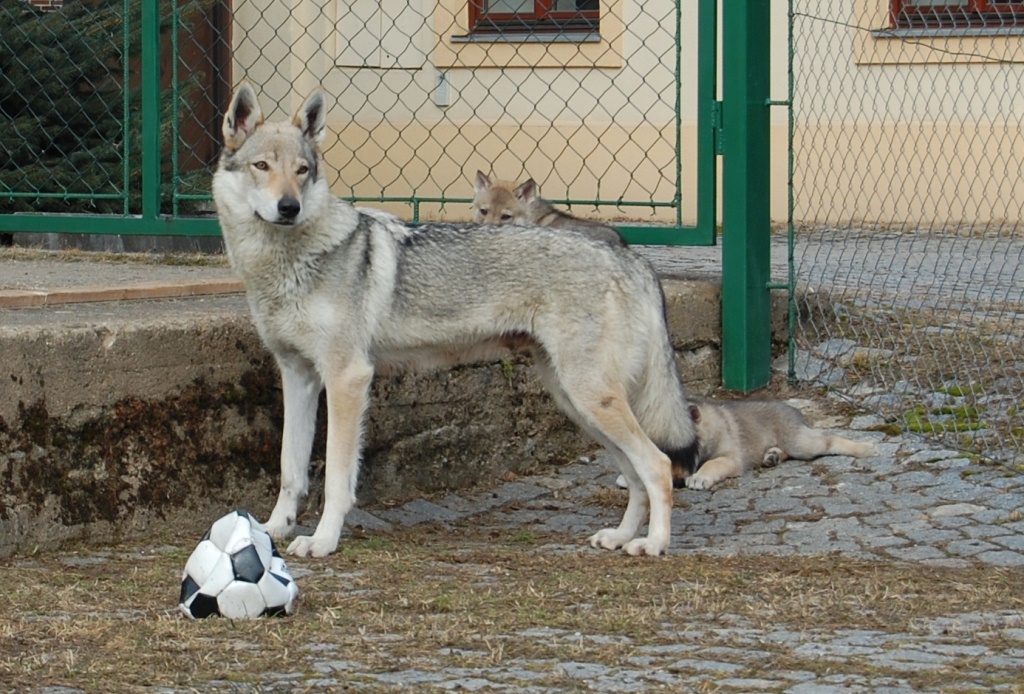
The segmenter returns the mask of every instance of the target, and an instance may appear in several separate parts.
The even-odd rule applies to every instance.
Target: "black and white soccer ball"
[[[202,618],[216,615],[236,619],[294,614],[299,589],[270,536],[260,523],[247,511],[239,509],[215,521],[191,554],[183,571],[179,608],[189,618]]]

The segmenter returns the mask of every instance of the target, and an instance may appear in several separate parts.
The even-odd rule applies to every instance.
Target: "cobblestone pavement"
[[[1024,477],[993,466],[973,465],[962,453],[928,447],[928,443],[899,439],[884,440],[877,432],[862,432],[860,440],[878,440],[878,457],[865,460],[834,456],[814,462],[788,461],[712,491],[676,490],[671,553],[814,555],[838,552],[859,559],[915,561],[938,566],[966,567],[973,561],[1000,567],[1024,567]],[[356,509],[350,517],[351,523],[372,531],[429,522],[451,522],[489,511],[488,520],[497,527],[529,526],[535,530],[580,535],[619,521],[620,510],[589,506],[581,509],[573,499],[589,498],[597,488],[613,486],[616,475],[600,454],[597,460],[574,463],[551,476],[531,476],[503,484],[472,500],[453,494],[438,503],[420,500],[372,513]],[[514,502],[515,510],[503,511],[501,507]],[[864,416],[856,424],[875,420]]]
[[[872,429],[881,422],[870,415],[851,421],[852,438],[876,441],[878,456],[867,459],[829,457],[810,462],[788,461],[772,469],[763,469],[711,492],[677,490],[670,554],[711,556],[740,555],[810,556],[832,555],[879,563],[880,570],[899,562],[941,567],[975,567],[1024,572],[1024,477],[1001,468],[974,463],[959,452],[937,448],[915,437],[891,436]],[[912,631],[792,629],[751,624],[740,617],[726,625],[696,614],[686,633],[666,633],[664,646],[640,648],[618,667],[586,662],[504,664],[490,668],[395,669],[387,673],[363,671],[351,661],[342,667],[343,679],[331,663],[320,663],[328,685],[356,679],[372,684],[450,690],[520,689],[540,669],[560,668],[577,688],[601,691],[641,691],[656,687],[685,691],[817,693],[821,692],[1024,691],[1024,613],[962,613],[952,600],[945,616],[918,620]],[[617,523],[619,510],[580,502],[613,485],[616,475],[600,456],[511,481],[474,495],[451,494],[437,502],[418,500],[388,509],[355,510],[346,521],[374,534],[421,523],[448,523],[470,518],[505,532],[518,527],[585,537],[596,528]],[[828,665],[817,672],[772,666],[757,677],[738,676],[766,658],[766,649],[781,648]],[[906,679],[932,673],[943,683],[933,688],[915,688]],[[846,669],[845,663],[868,661],[882,675],[868,676]],[[544,638],[587,640],[587,635],[545,630]],[[550,691],[540,685],[526,691]]]

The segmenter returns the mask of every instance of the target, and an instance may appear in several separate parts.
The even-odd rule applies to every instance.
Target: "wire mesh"
[[[81,2],[58,11],[42,9],[20,0],[0,0],[0,197],[0,206],[7,211],[103,211],[123,209],[128,158],[126,109],[116,57],[127,49],[122,19],[127,3],[96,5]]]
[[[1021,171],[1024,159],[1020,127],[1024,106],[1018,87],[1024,74],[1024,14],[974,12],[975,4],[860,0],[850,3],[792,0],[791,55],[794,76],[792,150],[794,188],[791,214],[796,237],[795,277],[805,300],[795,332],[794,377],[822,383],[885,417],[887,425],[937,438],[950,446],[1018,465],[1024,460],[1024,422],[1020,405],[1024,385],[1021,352],[1024,298]]]
[[[139,214],[144,180],[141,160],[147,124],[160,120],[160,214],[178,215],[211,213],[209,185],[220,147],[220,124],[233,86],[244,79],[255,85],[267,119],[288,118],[312,89],[323,88],[332,103],[325,155],[336,195],[374,203],[412,219],[468,219],[476,169],[505,180],[536,179],[544,198],[571,206],[577,215],[680,225],[695,218],[695,106],[688,105],[685,127],[681,91],[694,83],[680,68],[681,33],[694,31],[683,27],[680,0],[631,3],[585,0],[518,2],[471,0],[283,3],[279,0],[166,0],[159,2],[160,26],[155,49],[140,33],[140,9],[159,0],[0,0],[0,212],[58,211]],[[155,88],[143,78],[140,54],[146,48],[160,53],[160,113],[142,113],[140,91]]]
[[[577,215],[679,222],[681,204],[678,59],[679,5],[674,1],[634,4],[581,1],[554,3],[564,11],[555,19],[541,11],[552,3],[492,3],[460,1],[392,3],[363,2],[312,4],[292,13],[267,0],[245,0],[234,4],[232,80],[248,79],[277,112],[272,117],[288,116],[306,91],[321,85],[335,103],[331,122],[338,125],[324,146],[336,193],[355,200],[400,205],[396,211],[408,217],[468,219],[473,177],[478,169],[498,179],[517,181],[535,178],[545,199],[573,205]]]

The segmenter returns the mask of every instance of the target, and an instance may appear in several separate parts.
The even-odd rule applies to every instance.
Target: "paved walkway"
[[[948,308],[959,304],[1024,310],[1024,239],[1008,236],[973,236],[828,229],[800,234],[795,247],[795,269],[799,283],[813,289],[829,288],[866,303],[883,297],[901,297],[908,307]],[[106,300],[121,298],[116,291],[150,289],[154,297],[167,296],[178,286],[180,296],[238,291],[232,272],[225,265],[213,266],[74,262],[55,260],[13,260],[0,256],[0,307],[13,305],[13,292],[52,293],[54,302],[73,300],[68,294],[79,291],[83,300],[91,300],[86,290],[108,292]],[[635,248],[652,261],[661,274],[672,276],[713,276],[721,274],[721,247],[649,247],[639,246]],[[771,239],[771,281],[785,282],[788,276],[786,236],[776,232]],[[206,284],[205,292],[196,288]]]
[[[989,567],[994,570],[1024,571],[1024,477],[1000,468],[975,464],[959,453],[930,446],[915,437],[891,436],[870,430],[880,421],[865,415],[850,422],[853,438],[876,441],[878,456],[866,460],[832,456],[812,462],[788,461],[772,469],[763,469],[709,492],[677,490],[670,555],[719,556],[841,556],[876,562],[882,567],[906,563],[938,567]],[[943,616],[918,620],[912,631],[799,629],[720,619],[720,615],[695,614],[686,634],[666,635],[665,646],[640,648],[631,658],[615,667],[588,662],[582,648],[579,661],[560,665],[581,688],[600,691],[646,691],[655,685],[674,691],[825,693],[1024,691],[1024,612],[963,613],[952,596],[935,595],[949,607]],[[507,534],[512,527],[586,537],[593,529],[617,523],[620,510],[582,503],[613,484],[616,474],[599,458],[511,481],[474,495],[451,494],[436,503],[418,499],[397,507],[355,511],[348,520],[373,534],[422,523],[446,523],[467,519]],[[386,674],[351,666],[327,685],[354,681],[445,690],[522,687],[524,674],[552,668],[553,664],[524,661],[490,668],[446,668],[442,674],[397,666]],[[828,664],[818,671],[773,665],[756,678],[733,676],[761,663],[779,647],[789,648],[796,659]],[[550,631],[542,637],[584,640],[603,636]],[[911,685],[933,675],[935,686]],[[870,662],[874,676],[864,675],[864,662]]]
[[[1024,477],[997,466],[974,464],[961,452],[945,450],[915,436],[890,436],[866,429],[884,424],[880,419],[867,414],[852,419],[853,439],[876,441],[878,456],[866,460],[834,456],[811,462],[789,461],[772,469],[761,469],[737,482],[724,484],[709,493],[692,490],[676,490],[677,498],[684,503],[674,510],[672,553],[811,555],[837,553],[862,559],[912,561],[937,566],[964,567],[979,563],[996,567],[1024,568]],[[597,460],[585,460],[553,471],[550,476],[533,476],[500,485],[471,500],[454,493],[439,503],[418,500],[372,513],[356,509],[350,523],[375,532],[430,522],[452,522],[492,511],[491,522],[510,527],[529,525],[537,530],[580,535],[619,521],[619,511],[590,506],[581,510],[576,503],[615,483],[614,464],[599,455]],[[514,503],[516,511],[499,511],[502,506]],[[811,404],[794,400],[796,406]]]

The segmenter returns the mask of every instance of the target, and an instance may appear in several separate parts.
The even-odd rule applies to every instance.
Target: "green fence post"
[[[723,68],[722,145],[723,224],[722,245],[722,361],[723,385],[730,390],[750,391],[765,385],[770,377],[771,347],[770,296],[768,286],[770,275],[770,150],[769,146],[770,18],[770,0],[730,0],[722,6],[722,64]]]
[[[160,133],[160,103],[161,93],[160,70],[160,9],[158,0],[142,0],[141,25],[141,110],[142,210],[143,219],[156,221],[160,213],[161,140]]]
[[[718,76],[718,17],[717,0],[700,0],[698,7],[698,52],[697,65],[698,69],[697,100],[697,175],[696,226],[701,235],[711,245],[716,244],[718,145],[716,134],[719,127]],[[681,168],[681,154],[678,158]]]

